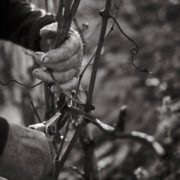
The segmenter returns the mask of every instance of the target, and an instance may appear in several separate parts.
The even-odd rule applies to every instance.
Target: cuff
[[[50,15],[46,14],[48,15],[43,16],[36,20],[34,24],[33,24],[30,32],[28,36],[29,36],[29,48],[35,51],[40,51],[40,37],[41,39],[40,34],[40,29],[49,24],[55,22],[55,17],[54,15]]]
[[[7,121],[8,120],[3,119],[5,118],[0,117],[0,156],[3,152],[4,148],[6,144],[7,139],[8,137],[9,125]]]

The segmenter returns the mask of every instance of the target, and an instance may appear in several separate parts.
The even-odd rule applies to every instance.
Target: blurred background
[[[124,105],[127,105],[126,132],[136,130],[156,136],[160,141],[164,141],[170,135],[173,128],[179,126],[180,98],[180,83],[179,79],[180,71],[180,0],[140,0],[136,1],[130,0],[122,1],[118,0],[114,0],[112,7],[112,14],[115,15],[120,5],[120,8],[117,19],[121,27],[127,35],[134,39],[139,46],[139,53],[135,56],[134,63],[139,67],[146,69],[149,73],[140,72],[132,64],[130,50],[133,46],[118,30],[114,25],[114,30],[107,38],[104,45],[94,94],[93,102],[96,108],[94,112],[103,122],[113,125],[117,122],[120,108]],[[101,169],[103,179],[118,179],[122,180],[137,179],[180,179],[179,158],[179,149],[177,144],[173,145],[173,152],[167,161],[159,161],[154,155],[151,150],[132,141],[115,141],[106,139],[101,131],[100,131],[92,125],[91,129],[94,135],[99,168]],[[76,18],[76,20],[82,32],[86,45],[86,49],[84,57],[84,65],[90,59],[97,44],[100,29],[101,21],[99,14],[99,10],[103,9],[106,0],[83,0],[80,5]],[[3,87],[3,93],[8,94],[8,98],[0,91],[2,105],[1,112],[2,115],[11,119],[15,118],[19,122],[24,122],[24,118],[27,125],[33,118],[32,109],[28,100],[21,95],[24,90],[14,85],[13,90],[7,87]],[[60,179],[66,179],[71,180],[80,179],[79,175],[70,168],[75,166],[81,169],[83,157],[79,142],[74,149],[65,167]],[[42,8],[52,13],[56,13],[57,1],[45,0],[28,0],[36,5],[37,7]],[[89,83],[91,68],[91,64],[83,78],[83,85],[86,89]],[[38,99],[38,90],[33,90],[30,93],[32,99]],[[13,92],[16,97],[20,96],[21,100],[13,100],[15,96],[9,96]],[[108,29],[112,26],[113,22],[109,21]],[[7,101],[13,101],[10,105]]]

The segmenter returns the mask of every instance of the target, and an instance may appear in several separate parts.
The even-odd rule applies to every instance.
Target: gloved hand
[[[54,80],[55,79],[59,83],[59,87],[64,90],[69,90],[74,89],[77,83],[77,77],[80,71],[80,69],[83,57],[83,50],[82,43],[79,36],[77,32],[76,32],[72,30],[69,33],[69,38],[59,47],[55,49],[49,50],[47,53],[37,52],[35,58],[37,62],[40,66],[42,68],[35,69],[33,73],[35,77],[43,81],[48,82],[54,82]],[[56,35],[57,25],[57,23],[53,23],[51,24],[46,26],[40,30],[40,34],[42,38],[46,40],[49,45],[50,46],[51,46],[53,42]],[[52,91],[55,92],[59,91],[59,88],[55,85],[53,86],[52,87]],[[49,68],[53,71],[52,73],[54,77],[55,78],[53,79],[49,72],[48,73],[47,68]]]
[[[0,176],[7,178],[9,180],[49,180],[53,179],[54,167],[54,158],[53,160],[54,154],[51,145],[46,136],[41,132],[29,129],[22,126],[17,125],[13,124],[9,124],[9,133],[6,145],[0,158]]]

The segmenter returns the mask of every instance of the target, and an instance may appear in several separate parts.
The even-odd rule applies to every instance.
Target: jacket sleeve
[[[5,118],[0,117],[0,157],[3,152],[4,148],[5,147],[8,136],[9,126],[8,122],[4,119]]]
[[[40,9],[38,9],[33,5],[29,3],[28,3],[24,0],[1,0],[0,3],[0,21],[1,25],[0,36],[1,39],[13,41],[13,42],[33,50],[38,50],[40,49],[39,40],[40,40],[39,31],[42,27],[55,21],[55,16],[50,14],[47,14],[44,10]]]

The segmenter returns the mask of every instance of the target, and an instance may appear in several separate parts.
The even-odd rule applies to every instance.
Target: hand
[[[33,73],[35,77],[42,80],[43,81],[47,82],[51,82],[53,83],[56,79],[56,85],[52,86],[52,91],[54,92],[58,92],[59,88],[57,87],[57,83],[59,83],[59,87],[64,90],[70,90],[75,88],[77,84],[77,77],[80,71],[80,69],[83,57],[83,49],[81,41],[79,36],[76,32],[71,30],[69,33],[69,38],[59,47],[55,49],[53,49],[44,54],[45,53],[36,53],[36,59],[37,63],[41,66],[41,68],[35,69]],[[56,35],[57,23],[53,23],[53,24],[46,26],[40,30],[40,34],[43,39],[47,39],[46,40],[50,47]],[[53,78],[52,76],[47,69],[47,68],[52,70]]]
[[[51,145],[46,136],[41,132],[34,130],[29,129],[19,125],[9,124],[10,128],[9,129],[9,133],[6,145],[3,153],[0,158],[0,175],[10,180],[14,179],[21,180],[49,180],[53,178],[54,168],[54,153],[52,149]]]

